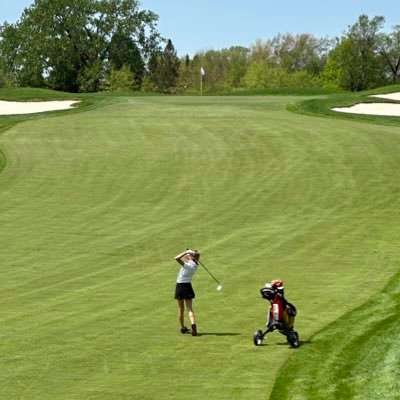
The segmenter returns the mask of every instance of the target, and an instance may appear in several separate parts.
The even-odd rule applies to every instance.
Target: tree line
[[[256,89],[280,87],[327,87],[358,91],[400,82],[400,25],[394,26],[391,32],[383,32],[384,16],[369,17],[363,14],[337,38],[320,38],[308,33],[298,34],[278,34],[267,40],[259,39],[249,47],[235,46],[226,49],[201,51],[190,57],[179,58],[171,39],[163,39],[157,29],[158,16],[152,11],[140,9],[137,0],[36,0],[34,4],[24,10],[19,21],[13,24],[5,22],[0,26],[0,86],[25,86],[54,89],[69,92],[94,92],[102,90],[124,91],[137,90],[165,93],[195,93],[199,91],[200,72],[201,68],[205,71],[203,85],[205,92],[220,92],[241,89]]]

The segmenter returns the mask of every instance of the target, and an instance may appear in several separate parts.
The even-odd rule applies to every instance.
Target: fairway
[[[282,367],[318,346],[318,333],[340,322],[345,314],[364,304],[386,286],[399,269],[400,216],[398,206],[400,191],[400,128],[354,121],[306,116],[286,111],[286,105],[302,100],[300,96],[210,97],[121,97],[110,98],[108,105],[85,111],[26,120],[0,133],[0,149],[7,161],[4,167],[0,158],[0,242],[2,248],[0,262],[0,398],[32,400],[169,399],[268,399]],[[180,335],[174,289],[178,266],[173,257],[188,247],[200,249],[203,261],[223,285],[221,293],[205,270],[200,269],[193,282],[199,337]],[[284,280],[287,298],[299,309],[295,327],[300,336],[301,348],[291,349],[279,332],[272,333],[259,348],[252,344],[253,331],[265,327],[267,304],[258,291],[269,280],[278,277]],[[334,339],[316,355],[322,360],[335,350]],[[301,372],[301,365],[294,366],[289,377]]]

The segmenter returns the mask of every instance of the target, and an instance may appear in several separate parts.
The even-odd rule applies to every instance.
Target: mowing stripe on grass
[[[293,114],[284,109],[295,97],[122,97],[103,108],[49,118],[27,120],[0,135],[0,147],[8,161],[0,176],[0,238],[2,245],[0,272],[2,306],[0,310],[0,397],[27,399],[92,399],[127,398],[222,399],[242,398],[265,399],[272,389],[278,370],[293,353],[283,336],[273,333],[259,349],[252,344],[253,331],[264,326],[267,306],[257,291],[267,281],[278,276],[284,279],[288,297],[299,309],[296,327],[303,342],[354,307],[360,306],[385,285],[398,268],[399,213],[397,209],[400,156],[400,139],[397,128]],[[173,293],[178,266],[173,257],[188,246],[201,249],[203,260],[223,284],[224,290],[217,294],[213,280],[203,271],[198,273],[194,282],[200,337],[180,336]],[[190,391],[181,389],[190,381]]]
[[[400,388],[399,380],[398,363],[400,352],[398,345],[400,337],[398,328],[399,320],[398,310],[400,305],[400,274],[397,274],[386,287],[362,306],[353,310],[339,319],[311,338],[310,342],[304,345],[301,352],[294,354],[281,370],[270,399],[312,400],[323,399],[392,399],[397,399]]]

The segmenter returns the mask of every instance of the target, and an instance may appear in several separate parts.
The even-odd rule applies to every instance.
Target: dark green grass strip
[[[1,172],[5,166],[6,164],[6,159],[2,151],[0,149],[0,174]]]
[[[398,399],[400,388],[398,361],[400,357],[400,350],[399,343],[400,337],[399,328],[400,316],[398,311],[400,306],[400,275],[399,272],[391,281],[389,285],[362,306],[351,311],[327,327],[308,341],[293,355],[281,370],[271,395],[270,399],[310,400],[389,399]]]
[[[55,91],[51,90],[34,88],[18,87],[20,88],[0,88],[0,100],[19,101],[24,101],[47,100],[59,100],[74,99],[80,95],[75,94]]]
[[[286,108],[290,111],[302,114],[315,116],[366,122],[385,125],[391,125],[400,126],[400,117],[392,116],[381,116],[345,113],[331,111],[335,107],[349,107],[358,103],[395,103],[395,101],[382,99],[368,96],[372,95],[392,93],[400,91],[400,85],[395,85],[387,87],[372,90],[356,93],[345,92],[333,94],[324,98],[319,98],[309,99],[289,104]]]

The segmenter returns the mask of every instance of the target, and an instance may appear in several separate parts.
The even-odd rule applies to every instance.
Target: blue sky
[[[159,15],[158,28],[163,37],[171,39],[180,57],[186,54],[193,56],[197,51],[213,49],[218,50],[236,45],[248,47],[258,39],[269,39],[279,33],[310,33],[320,37],[330,37],[341,36],[348,26],[354,24],[362,13],[372,17],[379,15],[384,16],[386,21],[385,30],[390,31],[393,25],[400,24],[400,0],[289,0],[140,0],[141,8],[151,10]],[[3,0],[0,10],[0,22],[8,21],[13,22],[19,19],[24,8],[32,4],[34,0]]]

